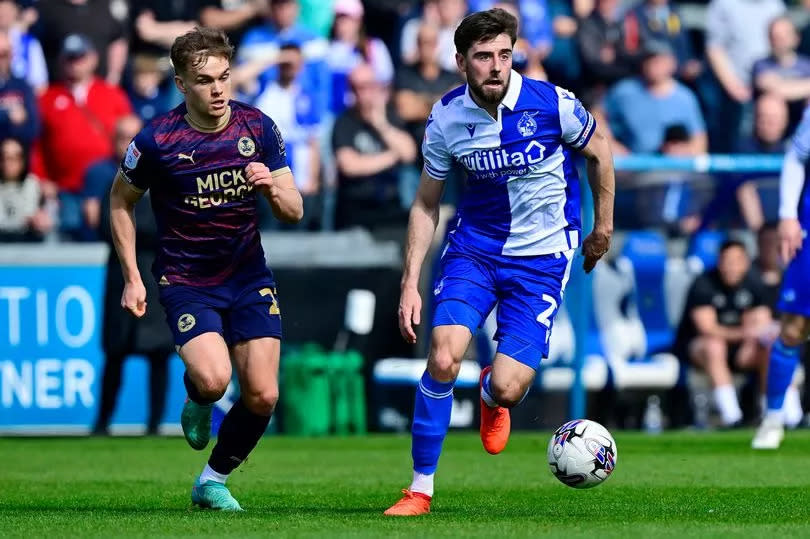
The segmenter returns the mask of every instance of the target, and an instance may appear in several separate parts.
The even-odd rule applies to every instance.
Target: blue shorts
[[[574,250],[545,255],[520,257],[463,252],[451,243],[442,256],[440,274],[434,288],[434,313],[432,326],[463,325],[474,335],[497,302],[497,331],[494,338],[498,343],[498,351],[536,370],[548,353],[550,335],[555,315],[562,301],[564,289],[568,279]]]
[[[789,264],[784,274],[777,309],[782,312],[800,315],[810,318],[810,281],[808,277],[810,273],[810,246],[805,239],[802,248],[798,251],[796,256]]]
[[[275,282],[271,271],[265,267],[263,271],[232,275],[222,285],[197,287],[184,285],[159,286],[159,298],[166,312],[167,321],[172,332],[178,349],[195,337],[205,332],[215,332],[221,334],[228,346],[255,338],[268,337],[281,338],[281,319]]]

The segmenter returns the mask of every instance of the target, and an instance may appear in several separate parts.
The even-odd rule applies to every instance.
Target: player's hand
[[[585,259],[583,266],[586,273],[590,273],[594,268],[598,260],[602,258],[609,249],[612,232],[601,230],[595,228],[584,240],[582,246],[582,253]]]
[[[122,307],[136,317],[141,318],[146,312],[146,292],[145,287],[141,281],[131,283],[126,283],[122,294],[121,303]]]
[[[402,289],[399,305],[398,314],[400,331],[402,336],[405,341],[411,344],[415,344],[417,339],[414,327],[419,325],[421,321],[421,312],[422,302],[421,297],[418,291],[415,287],[406,287]]]
[[[778,231],[780,247],[780,256],[785,264],[789,263],[795,256],[797,252],[802,246],[803,234],[801,226],[798,219],[782,219],[779,224]]]
[[[256,162],[250,162],[245,169],[247,182],[263,192],[267,194],[272,194],[274,183],[271,173],[267,166],[262,163]]]

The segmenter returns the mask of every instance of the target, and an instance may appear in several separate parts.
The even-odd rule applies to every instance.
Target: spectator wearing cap
[[[421,17],[412,19],[405,23],[402,31],[400,45],[402,61],[408,64],[415,62],[418,54],[417,39],[418,29],[424,21],[437,25],[439,29],[438,61],[442,68],[451,71],[457,71],[455,56],[456,51],[454,40],[454,32],[469,9],[466,0],[425,0]]]
[[[308,93],[298,82],[303,66],[303,60],[300,47],[294,42],[281,44],[279,66],[279,79],[268,84],[255,101],[255,106],[272,118],[279,128],[286,145],[289,164],[294,175],[297,187],[302,195],[304,203],[304,219],[294,228],[313,229],[317,228],[320,213],[317,209],[319,190],[319,178],[320,162],[318,140],[320,118],[315,102],[316,97]],[[268,222],[277,222],[270,218]]]
[[[678,65],[677,73],[681,79],[689,81],[695,80],[702,70],[701,64],[693,55],[688,36],[679,12],[674,3],[669,0],[645,0],[629,10],[625,16],[623,25],[625,34],[632,40],[637,42],[643,48],[644,43],[651,40],[668,42],[673,49]]]
[[[48,67],[49,81],[57,80],[61,75],[60,54],[65,38],[73,33],[87,36],[98,55],[96,66],[97,73],[112,84],[119,84],[127,60],[128,46],[125,27],[121,19],[113,15],[112,8],[114,4],[106,0],[40,0],[37,6],[40,17],[40,31],[39,35]]]
[[[792,21],[786,16],[779,16],[769,23],[769,32],[770,54],[754,63],[752,70],[752,75],[755,94],[772,93],[789,103],[789,125],[794,128],[799,122],[810,94],[810,58],[797,53],[799,35]]]
[[[258,95],[268,84],[279,79],[279,64],[282,43],[297,43],[300,47],[304,63],[299,82],[306,90],[316,96],[315,104],[320,115],[326,110],[329,102],[330,78],[326,57],[328,49],[327,41],[319,37],[312,31],[296,22],[299,14],[298,0],[270,0],[270,8],[264,23],[249,30],[245,35],[237,51],[236,62],[238,66],[235,82],[240,83],[246,93],[251,96]]]
[[[16,77],[12,74],[11,65],[13,56],[12,43],[7,34],[0,32],[0,139],[12,137],[20,141],[27,151],[36,135],[38,127],[38,116],[36,100],[32,89],[25,80]]]
[[[710,103],[706,110],[711,112],[708,118],[712,139],[710,145],[713,152],[731,152],[736,148],[743,112],[743,105],[749,102],[752,96],[751,78],[753,62],[768,55],[768,26],[771,20],[785,12],[783,0],[711,0],[706,13],[706,54],[711,71],[718,83],[717,95],[708,94],[703,97]]]
[[[118,119],[131,113],[130,104],[124,92],[95,75],[99,55],[87,36],[73,34],[65,38],[60,57],[62,76],[58,82],[52,83],[39,99],[41,122],[41,132],[34,145],[32,160],[32,171],[43,180],[46,197],[58,194],[60,201],[60,221],[63,232],[75,239],[80,238],[82,226],[80,194],[84,186],[83,178],[88,166],[95,161],[111,157],[113,153],[112,143],[115,126]]]
[[[11,61],[11,71],[15,77],[26,80],[31,87],[38,93],[43,92],[48,83],[48,72],[43,51],[39,40],[18,23],[20,15],[20,7],[15,0],[0,0],[0,32],[8,34],[13,54]]]
[[[619,143],[633,153],[656,153],[661,148],[667,126],[682,124],[689,131],[691,155],[704,154],[707,148],[706,131],[697,99],[691,91],[672,77],[676,68],[676,61],[669,43],[651,41],[646,44],[641,67],[642,75],[619,82],[607,94],[605,104],[607,115],[611,130]]]
[[[352,97],[348,84],[348,75],[357,66],[364,63],[372,67],[377,81],[386,85],[391,83],[394,75],[393,63],[387,47],[380,39],[367,36],[363,24],[364,9],[360,0],[336,0],[334,4],[335,18],[330,34],[328,62],[332,80],[331,89],[330,112],[335,115],[340,114],[351,102]]]

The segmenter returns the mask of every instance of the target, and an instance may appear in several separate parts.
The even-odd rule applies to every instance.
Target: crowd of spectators
[[[681,15],[682,3],[665,0],[0,0],[0,240],[33,241],[49,238],[78,241],[99,241],[100,203],[113,178],[117,158],[138,126],[181,102],[182,96],[174,86],[168,52],[174,39],[199,24],[225,29],[236,47],[232,75],[236,98],[256,106],[275,119],[289,146],[288,158],[305,201],[307,217],[298,228],[313,230],[359,226],[373,230],[402,226],[422,167],[418,150],[432,103],[462,81],[455,67],[453,32],[467,12],[498,7],[511,11],[521,22],[514,55],[514,68],[530,77],[546,79],[575,92],[610,131],[615,154],[644,153],[693,156],[705,153],[779,153],[800,120],[810,92],[810,26],[797,27],[795,14],[810,11],[810,0],[715,0],[690,2],[705,5],[705,28],[689,28]],[[280,227],[265,215],[263,226]]]

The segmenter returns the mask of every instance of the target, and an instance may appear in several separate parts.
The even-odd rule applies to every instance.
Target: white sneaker
[[[779,418],[766,415],[756,432],[751,444],[752,449],[778,449],[784,437],[784,427],[782,422]]]

